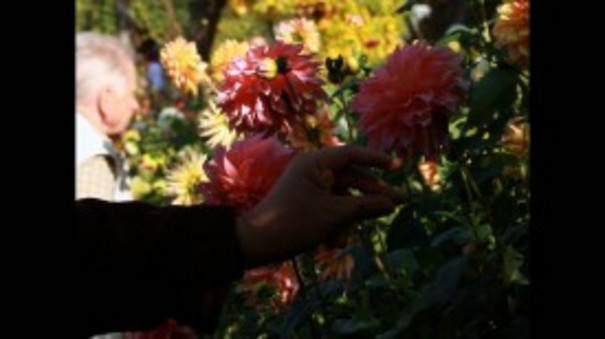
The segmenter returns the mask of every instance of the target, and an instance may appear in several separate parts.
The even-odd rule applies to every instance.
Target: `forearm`
[[[220,310],[222,296],[229,282],[239,277],[242,272],[242,260],[236,230],[235,212],[231,209],[218,207],[170,207],[160,208],[140,203],[107,203],[95,200],[77,202],[76,242],[77,246],[75,254],[80,272],[80,305],[90,321],[88,327],[98,333],[120,330],[152,328],[170,317],[203,330],[211,330],[215,324]]]

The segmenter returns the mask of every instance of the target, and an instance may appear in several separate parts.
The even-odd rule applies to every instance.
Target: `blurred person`
[[[152,39],[148,39],[143,42],[139,48],[139,51],[142,55],[146,64],[145,66],[146,74],[146,81],[148,85],[148,93],[155,100],[160,96],[164,94],[166,89],[166,80],[163,68],[160,62],[159,47],[156,41]]]
[[[132,118],[139,109],[139,105],[135,96],[137,82],[133,51],[116,37],[89,32],[76,34],[76,186],[75,199],[94,198],[109,201],[131,200],[131,196],[129,192],[123,160],[113,144],[112,139],[119,138],[128,127]]]

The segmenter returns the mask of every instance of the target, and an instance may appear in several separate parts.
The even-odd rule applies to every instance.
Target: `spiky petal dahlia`
[[[274,138],[263,139],[259,136],[255,136],[236,143],[228,150],[222,147],[216,149],[213,160],[207,163],[204,167],[210,181],[202,184],[200,189],[209,204],[234,206],[240,213],[253,207],[267,194],[295,154],[292,150],[286,148]]]
[[[178,205],[191,205],[201,203],[203,199],[202,195],[198,192],[198,188],[201,183],[208,179],[203,169],[204,164],[206,160],[206,156],[202,153],[191,148],[185,148],[180,155],[180,164],[170,170],[167,176],[167,188],[168,194],[174,197],[173,204]]]
[[[216,82],[220,82],[224,80],[224,76],[223,73],[226,67],[234,57],[244,57],[250,45],[245,41],[241,42],[232,39],[228,39],[218,46],[212,54],[210,61],[211,76]]]
[[[291,263],[284,263],[279,266],[267,266],[249,270],[245,272],[241,287],[241,292],[243,292],[249,304],[255,304],[259,308],[263,308],[264,305],[260,304],[257,295],[257,289],[260,284],[263,283],[276,290],[278,298],[268,305],[276,311],[282,309],[293,301],[299,289],[299,283],[294,269]]]
[[[461,58],[446,47],[432,47],[420,42],[397,49],[388,57],[387,64],[377,69],[371,77],[360,82],[359,91],[352,103],[353,110],[360,115],[360,130],[369,137],[369,147],[387,152],[395,150],[403,159],[421,152],[430,158],[436,155],[440,145],[444,142],[447,135],[449,117],[459,106],[465,95],[468,84],[463,78],[463,72],[460,64]]]
[[[334,134],[335,124],[330,120],[329,113],[329,107],[326,105],[313,115],[307,115],[304,119],[303,124],[297,126],[287,138],[293,148],[304,151],[314,151],[324,147],[333,147],[345,144]]]
[[[197,96],[198,86],[204,79],[205,75],[205,70],[207,66],[201,59],[194,42],[187,42],[183,37],[178,37],[173,41],[166,44],[160,53],[161,62],[175,86],[180,90],[187,93],[191,93]]]
[[[303,53],[319,53],[321,43],[320,36],[317,26],[314,21],[308,20],[304,18],[297,18],[286,21],[283,21],[274,27],[275,38],[285,43],[296,44],[300,43],[304,45]]]
[[[230,128],[226,117],[215,105],[213,101],[208,101],[208,107],[201,112],[198,121],[198,125],[201,138],[207,139],[206,143],[209,147],[214,148],[220,145],[227,148],[236,140],[238,136],[237,133]]]
[[[293,126],[299,123],[302,116],[316,111],[319,100],[326,100],[327,97],[321,86],[324,82],[317,77],[320,63],[312,60],[311,56],[301,54],[302,46],[278,42],[272,45],[258,46],[250,49],[244,58],[236,58],[228,65],[224,74],[226,79],[221,85],[218,97],[218,104],[229,119],[230,125],[239,132],[252,132],[263,133],[267,135],[277,132],[289,134]]]
[[[495,46],[508,49],[510,60],[526,68],[529,66],[529,37],[530,33],[529,20],[530,15],[529,10],[530,5],[528,0],[518,0],[512,1],[508,0],[497,8],[499,16],[493,30],[493,34],[495,38]]]
[[[342,253],[342,249],[321,247],[316,254],[315,259],[317,263],[325,267],[320,277],[321,280],[335,279],[340,280],[350,280],[355,264],[354,258],[351,253]]]

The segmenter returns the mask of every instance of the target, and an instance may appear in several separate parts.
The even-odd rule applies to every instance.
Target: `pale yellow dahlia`
[[[167,176],[167,194],[176,198],[172,201],[174,205],[192,205],[201,203],[204,200],[202,194],[198,191],[198,187],[202,182],[207,181],[207,177],[203,169],[203,166],[206,160],[206,155],[192,148],[185,148],[180,155],[180,163],[175,167],[171,169]]]
[[[229,126],[227,118],[215,105],[211,100],[209,106],[200,113],[198,124],[201,137],[207,139],[206,143],[209,147],[214,148],[220,145],[227,148],[237,139],[238,135],[236,131],[232,130]]]
[[[300,43],[304,45],[303,53],[318,53],[321,45],[320,35],[317,27],[314,21],[308,20],[304,18],[299,18],[281,22],[274,27],[274,31],[276,40],[280,40],[287,43],[294,44]]]
[[[211,76],[214,81],[220,82],[225,78],[223,73],[226,67],[234,57],[244,57],[250,45],[246,42],[241,42],[232,39],[228,39],[215,49],[211,55],[210,64]]]

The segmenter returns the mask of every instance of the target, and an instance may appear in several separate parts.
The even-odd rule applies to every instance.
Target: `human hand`
[[[254,208],[240,217],[238,221],[238,232],[246,266],[255,266],[284,259],[301,252],[312,249],[324,240],[360,220],[375,217],[392,212],[396,205],[402,202],[403,196],[384,182],[369,174],[366,168],[373,167],[384,169],[392,169],[400,164],[385,154],[353,146],[345,146],[319,150],[315,153],[298,155],[291,163],[266,197]],[[364,195],[354,196],[347,191],[351,188],[359,189]]]

